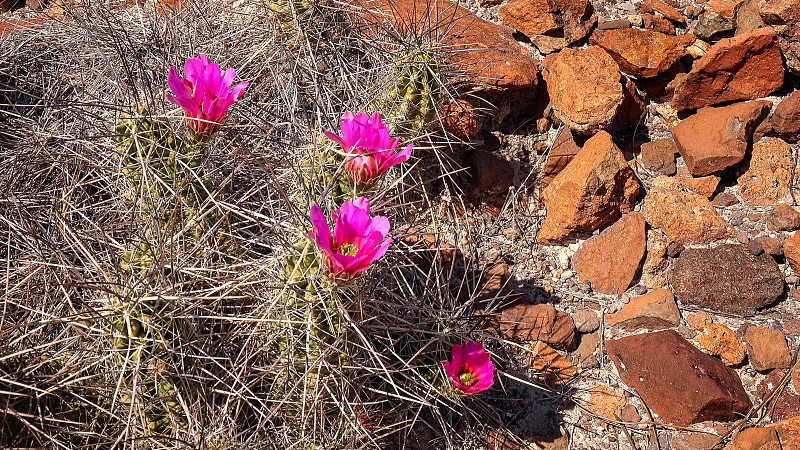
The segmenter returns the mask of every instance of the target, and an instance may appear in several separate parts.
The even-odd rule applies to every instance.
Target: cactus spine
[[[388,94],[389,109],[396,120],[395,134],[407,139],[414,138],[422,132],[427,125],[435,120],[438,109],[444,97],[444,91],[438,64],[431,50],[415,49],[407,54],[397,62],[392,73],[393,83]]]

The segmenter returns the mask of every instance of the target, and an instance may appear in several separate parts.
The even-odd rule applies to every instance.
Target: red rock
[[[473,188],[475,193],[482,195],[491,195],[500,194],[508,190],[512,183],[514,172],[508,161],[488,151],[482,150],[473,150],[468,153],[464,162],[464,166],[467,170],[469,177],[470,184]]]
[[[533,45],[544,55],[546,55],[557,52],[568,46],[569,44],[564,38],[545,35],[538,35],[530,38]]]
[[[675,35],[676,33],[675,26],[668,20],[659,17],[652,14],[642,14],[643,26],[644,29],[669,35]]]
[[[668,262],[666,258],[670,242],[659,230],[652,228],[647,231],[647,247],[645,260],[642,266],[641,284],[651,289],[661,289],[667,285],[665,270],[668,266]]]
[[[773,428],[764,428],[755,427],[742,430],[736,434],[729,444],[725,448],[725,450],[766,450],[764,446],[770,443],[779,443],[778,432]],[[782,448],[778,445],[777,449]]]
[[[631,28],[631,22],[625,19],[608,20],[604,20],[600,19],[598,23],[597,30],[606,30],[626,28]]]
[[[673,241],[685,245],[710,242],[718,239],[722,239],[730,235],[730,226],[716,212],[707,198],[691,192],[683,192],[667,189],[653,188],[647,193],[642,210],[648,223],[655,227],[660,229]]]
[[[552,386],[558,386],[570,380],[577,372],[577,367],[564,357],[558,353],[552,348],[543,342],[535,342],[527,357],[530,365],[539,375],[542,380]]]
[[[596,351],[600,340],[598,332],[591,332],[593,333],[583,334],[580,337],[580,343],[573,355],[578,358],[582,364],[587,361]]]
[[[704,5],[703,11],[693,32],[699,37],[707,40],[720,33],[734,29],[736,25],[736,13],[741,4],[745,0],[709,0]]]
[[[748,142],[756,126],[769,112],[772,104],[768,101],[753,101],[734,104],[722,107],[706,107],[681,122],[671,130],[679,151],[683,157],[692,175],[703,176],[722,170],[743,160],[748,146]]]
[[[768,425],[768,427],[774,428],[777,431],[781,445],[783,450],[795,450],[800,449],[800,416],[798,416]]]
[[[623,381],[637,391],[647,405],[667,423],[684,426],[708,420],[727,421],[736,419],[749,410],[751,403],[736,373],[718,360],[701,352],[672,330],[641,334],[606,342],[606,348]]]
[[[798,395],[790,388],[791,380],[788,380],[787,387],[779,388],[788,372],[784,370],[777,369],[767,372],[766,376],[757,386],[757,395],[763,402],[771,398],[766,409],[767,416],[774,422],[780,421],[794,417],[800,416],[800,395]],[[788,447],[794,449],[800,447]]]
[[[800,22],[800,3],[795,0],[760,0],[760,12],[762,17],[766,23],[774,25],[780,25]]]
[[[746,203],[751,205],[766,206],[773,205],[786,196],[789,192],[789,186],[793,177],[792,169],[793,163],[791,147],[780,139],[772,138],[764,138],[753,145],[751,157],[747,164],[747,170],[738,178],[739,193]]]
[[[555,138],[544,169],[544,175],[539,188],[542,189],[551,183],[555,176],[561,172],[575,157],[581,149],[574,141],[571,131],[566,127],[562,127],[558,132]]]
[[[677,147],[675,143],[672,139],[660,139],[653,141],[644,143],[640,145],[641,157],[641,162],[645,169],[655,172],[662,175],[672,175],[676,173],[676,160],[675,155],[677,152]]]
[[[457,73],[462,73],[452,81],[464,84],[462,89],[492,92],[535,88],[538,70],[536,62],[527,50],[513,38],[513,32],[510,28],[489,22],[448,0],[432,0],[425,2],[410,0],[366,0],[358,5],[363,7],[362,16],[368,25],[364,33],[368,36],[385,28],[387,20],[399,33],[417,36],[421,39],[430,34],[432,40],[442,43],[444,62]],[[449,17],[448,27],[431,27],[430,23],[435,23],[443,17]]]
[[[699,329],[697,335],[694,340],[698,348],[711,355],[719,356],[723,363],[729,366],[739,365],[743,360],[746,354],[746,346],[735,332],[723,324],[715,323],[708,323]]]
[[[514,305],[504,308],[498,318],[500,331],[506,339],[518,341],[542,341],[561,348],[570,349],[574,340],[575,332],[574,324],[570,315],[545,304],[535,304],[519,303]]]
[[[696,193],[707,198],[711,198],[716,190],[721,179],[719,176],[711,175],[703,177],[692,177],[686,168],[681,167],[678,171],[678,175],[675,177],[683,188]]]
[[[782,256],[783,254],[782,245],[781,241],[775,238],[767,236],[760,236],[754,239],[754,241],[759,244],[762,248],[764,252],[772,256]]]
[[[800,229],[800,213],[792,207],[788,205],[778,205],[770,212],[767,218],[767,229],[775,231],[792,231]]]
[[[797,140],[800,136],[800,90],[794,92],[788,97],[781,101],[776,107],[771,120],[772,129],[781,135],[785,138],[791,140]]]
[[[688,432],[684,431],[685,432],[678,432],[670,442],[673,450],[705,450],[710,448],[717,443],[720,438],[712,434],[700,433],[692,431]]]
[[[644,5],[661,14],[666,18],[679,23],[685,23],[686,20],[684,16],[674,8],[670,6],[659,0],[644,0]]]
[[[783,294],[784,286],[783,276],[774,259],[766,254],[755,256],[750,253],[745,245],[737,244],[726,244],[713,248],[687,248],[674,260],[670,276],[670,282],[679,301],[684,304],[689,304],[731,315],[748,316],[755,314],[757,310],[775,302]]]
[[[635,211],[623,216],[620,220],[597,236],[593,236],[584,242],[573,257],[573,266],[580,280],[590,281],[593,291],[608,294],[620,294],[626,291],[630,285],[640,265],[645,252],[645,221],[643,216]]]
[[[731,194],[726,193],[722,192],[715,196],[712,202],[713,205],[719,207],[725,207],[734,205],[740,202],[737,197]]]
[[[627,403],[624,395],[605,385],[596,385],[591,391],[586,407],[589,411],[599,418],[609,421],[618,421],[621,410]]]
[[[658,289],[643,296],[632,298],[619,312],[612,314],[608,314],[604,317],[609,325],[622,327],[627,330],[632,331],[644,328],[654,330],[676,327],[680,324],[680,313],[672,293],[664,289]]]
[[[554,0],[559,10],[559,15],[563,23],[564,37],[570,44],[582,39],[590,33],[592,29],[597,23],[597,15],[594,11],[590,0]]]
[[[649,78],[667,70],[672,64],[685,55],[687,47],[693,43],[695,39],[694,35],[671,36],[653,31],[649,31],[631,28],[612,30],[598,30],[593,33],[590,39],[590,43],[600,46],[612,56],[624,73],[637,77]]]
[[[783,245],[786,260],[792,268],[795,274],[800,274],[800,232],[796,232],[788,239],[784,240]]]
[[[779,45],[784,58],[785,63],[787,70],[796,75],[800,75],[800,21],[783,26],[774,26],[779,31],[778,36]]]
[[[591,133],[609,126],[624,98],[623,88],[618,66],[611,56],[599,47],[592,46],[584,50],[565,49],[558,53],[546,56],[544,64],[546,69],[543,73],[551,100],[554,114],[571,129],[583,133]]]
[[[736,16],[736,30],[735,35],[745,34],[766,26],[760,15],[759,6],[759,0],[745,0],[739,7]]]
[[[693,109],[728,101],[753,99],[766,96],[781,87],[784,77],[782,56],[775,31],[771,28],[762,28],[749,33],[719,41],[700,59],[696,61],[692,69],[675,89],[672,105],[676,110]]]
[[[547,216],[538,233],[537,240],[542,243],[556,242],[579,233],[590,232],[631,211],[639,191],[639,184],[621,152],[611,140],[607,132],[600,132],[587,141],[576,157],[553,180],[542,192],[542,200],[547,209]]]
[[[558,15],[558,10],[556,5],[553,0],[510,0],[498,10],[500,18],[504,24],[516,29],[527,36],[534,36],[558,30],[562,28]]]
[[[751,366],[756,370],[763,371],[774,369],[788,369],[791,364],[791,355],[783,333],[781,331],[763,327],[755,326],[749,326],[744,336]]]
[[[456,100],[443,106],[441,123],[444,129],[459,139],[467,141],[473,138],[477,130],[477,123],[475,118],[474,109],[467,100]]]

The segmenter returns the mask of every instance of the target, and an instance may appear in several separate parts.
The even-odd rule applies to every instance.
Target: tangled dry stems
[[[318,142],[320,129],[335,130],[342,111],[366,108],[387,92],[387,75],[410,46],[436,44],[394,32],[385,32],[386,42],[367,42],[352,29],[349,9],[337,4],[314,5],[314,20],[299,21],[289,34],[278,32],[266,4],[224,5],[203,2],[171,14],[155,14],[143,7],[71,6],[67,19],[5,39],[0,50],[0,159],[0,233],[3,293],[0,327],[0,445],[57,448],[384,448],[424,441],[437,448],[458,448],[485,425],[501,426],[511,415],[506,399],[457,398],[448,392],[438,366],[454,341],[482,339],[502,357],[497,366],[525,378],[515,358],[504,353],[502,340],[480,327],[481,316],[473,316],[480,279],[469,248],[458,249],[462,257],[442,257],[452,250],[440,243],[470,233],[466,219],[442,220],[430,211],[436,183],[459,170],[442,135],[422,134],[415,144],[432,155],[400,169],[377,189],[375,207],[392,220],[396,249],[359,285],[358,298],[333,297],[315,318],[285,295],[298,287],[285,281],[286,257],[299,251],[297,237],[307,229],[307,211],[297,205],[325,204],[328,186],[301,183],[304,156]],[[200,52],[209,55],[223,67],[236,66],[239,78],[251,81],[246,97],[235,105],[223,131],[211,142],[201,169],[182,167],[186,181],[206,176],[211,181],[200,215],[215,211],[206,229],[195,239],[181,220],[182,202],[174,200],[143,209],[135,200],[145,193],[131,191],[113,130],[120,116],[141,106],[156,119],[178,115],[164,97],[166,69]],[[153,249],[148,267],[131,270],[123,255],[144,244]],[[440,231],[436,242],[403,241],[404,236]],[[498,298],[480,306],[490,312],[504,302]],[[145,322],[148,330],[137,338],[131,329]],[[347,332],[326,334],[331,325]],[[164,120],[180,132],[180,121]],[[149,422],[155,413],[161,421],[157,427]],[[156,315],[163,320],[138,320]]]

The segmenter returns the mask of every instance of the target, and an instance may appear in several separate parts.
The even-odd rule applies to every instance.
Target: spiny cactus
[[[344,170],[345,157],[332,142],[323,137],[316,146],[309,146],[305,152],[301,163],[302,171],[300,180],[305,189],[299,191],[294,199],[299,209],[307,212],[310,206],[305,199],[303,191],[311,195],[311,198],[320,198],[327,197],[333,200],[336,204],[340,204],[348,200],[352,200],[357,193],[356,188],[349,180]]]
[[[438,65],[432,51],[423,49],[416,49],[408,53],[397,62],[392,74],[393,83],[388,93],[391,115],[396,121],[394,133],[406,139],[414,138],[430,123],[436,119],[436,114],[445,94]]]

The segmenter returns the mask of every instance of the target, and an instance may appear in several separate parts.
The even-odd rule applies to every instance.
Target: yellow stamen
[[[359,249],[354,245],[350,243],[342,243],[339,247],[338,252],[343,255],[354,256],[356,255]]]

